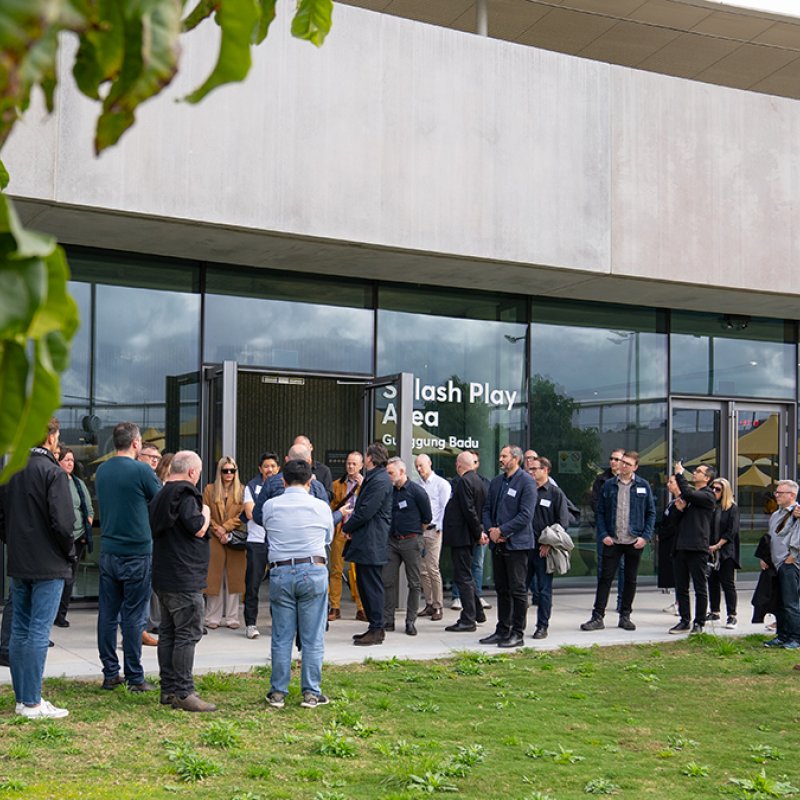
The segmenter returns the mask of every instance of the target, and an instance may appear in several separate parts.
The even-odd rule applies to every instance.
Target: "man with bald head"
[[[451,494],[450,484],[434,472],[430,457],[423,453],[416,457],[415,466],[420,477],[418,483],[425,491],[431,504],[432,520],[423,531],[423,550],[420,568],[421,587],[426,607],[419,613],[419,617],[428,616],[434,621],[442,619],[443,597],[443,587],[439,563],[442,544],[442,528],[444,511]]]
[[[472,571],[473,550],[475,546],[485,544],[488,540],[482,529],[482,513],[486,494],[483,481],[475,470],[475,460],[472,453],[466,451],[459,454],[456,461],[456,468],[459,478],[444,511],[443,526],[443,544],[451,548],[454,581],[458,587],[462,606],[460,617],[456,624],[445,627],[448,632],[471,632],[476,630],[477,609],[476,604],[476,589]],[[485,622],[485,616],[481,608],[480,615]]]
[[[149,504],[149,517],[153,540],[153,563],[152,584],[160,601],[161,617],[158,656],[161,685],[161,704],[191,712],[214,712],[216,707],[200,698],[196,693],[192,677],[195,647],[202,637],[204,608],[203,590],[206,586],[210,553],[208,529],[210,522],[210,511],[197,487],[202,470],[201,458],[191,450],[175,453],[165,485]]]
[[[306,447],[311,455],[311,461],[313,477],[323,485],[328,495],[329,500],[332,499],[332,487],[333,481],[330,469],[323,463],[313,459],[313,445],[308,437],[304,435],[297,435],[292,445],[298,445]]]

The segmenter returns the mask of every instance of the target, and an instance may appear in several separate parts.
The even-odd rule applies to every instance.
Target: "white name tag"
[[[254,493],[256,497],[258,496],[262,488],[262,486],[255,486],[254,489]]]
[[[539,502],[540,506],[545,507],[547,507],[546,508],[551,506],[551,502],[549,499],[542,498]]]
[[[517,495],[517,491],[513,488],[509,488],[507,493],[509,497],[514,497]]]
[[[398,508],[403,509],[407,508],[407,501],[403,500],[398,503]]]
[[[646,488],[644,487],[637,487],[637,494],[646,494]]]

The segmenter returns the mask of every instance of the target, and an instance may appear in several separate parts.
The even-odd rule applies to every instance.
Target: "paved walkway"
[[[607,630],[588,633],[580,631],[579,626],[589,618],[594,593],[589,590],[556,590],[549,638],[535,642],[530,636],[535,626],[535,608],[529,609],[526,644],[537,649],[555,649],[565,644],[581,646],[655,642],[675,639],[667,632],[677,619],[661,610],[673,599],[656,588],[642,588],[637,595],[633,619],[637,625],[636,632],[626,632],[616,627],[617,615],[612,613],[606,615]],[[332,623],[326,638],[326,662],[340,664],[362,662],[365,658],[386,659],[393,657],[425,660],[450,656],[454,651],[467,649],[494,652],[498,648],[480,645],[478,639],[494,631],[495,609],[487,610],[487,623],[479,627],[478,634],[457,634],[444,632],[444,627],[456,621],[458,613],[446,607],[443,621],[433,622],[426,618],[417,621],[419,636],[411,638],[405,635],[401,611],[397,617],[398,632],[387,634],[384,645],[365,648],[352,646],[351,635],[365,630],[365,625],[354,620],[354,607],[344,604],[342,620]],[[95,635],[96,610],[70,610],[71,627],[67,629],[52,628],[52,637],[56,646],[49,650],[45,676],[98,680],[102,677]],[[210,631],[199,644],[196,652],[195,671],[199,673],[222,670],[238,672],[269,663],[269,614],[264,601],[261,612],[261,638],[248,641],[241,626],[239,630],[219,629]],[[752,584],[744,584],[739,587],[739,628],[734,631],[725,630],[719,623],[707,625],[707,632],[726,636],[766,632],[763,625],[750,624]],[[144,667],[148,674],[158,674],[156,648],[146,646],[143,650]],[[10,671],[0,667],[0,683],[10,683]]]

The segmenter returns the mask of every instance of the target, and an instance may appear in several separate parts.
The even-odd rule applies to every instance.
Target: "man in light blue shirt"
[[[269,547],[270,597],[273,624],[271,654],[272,665],[271,686],[266,702],[276,709],[285,705],[291,674],[292,645],[298,632],[303,646],[301,678],[302,707],[312,708],[329,703],[328,698],[320,692],[320,686],[324,649],[324,636],[327,619],[328,583],[325,549],[332,541],[334,526],[333,516],[327,502],[313,497],[309,494],[312,478],[311,465],[304,459],[293,459],[286,463],[282,474],[286,489],[283,494],[267,500],[263,507],[262,517]]]

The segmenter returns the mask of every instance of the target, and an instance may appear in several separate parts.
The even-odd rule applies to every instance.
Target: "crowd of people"
[[[113,431],[114,453],[98,467],[94,486],[101,513],[97,638],[105,690],[124,684],[134,693],[157,690],[145,677],[141,657],[143,644],[157,644],[161,704],[192,712],[213,712],[217,707],[198,696],[193,680],[194,650],[204,634],[222,626],[240,628],[240,597],[244,597],[245,637],[258,640],[259,590],[268,573],[271,623],[271,675],[267,705],[281,709],[288,696],[294,646],[302,652],[301,705],[310,709],[329,702],[321,690],[325,628],[340,619],[344,576],[366,630],[353,636],[354,647],[378,646],[395,629],[400,569],[404,567],[408,586],[402,631],[413,638],[419,617],[442,621],[444,600],[440,561],[442,546],[449,549],[453,567],[453,598],[460,617],[442,630],[454,634],[475,632],[491,607],[481,596],[484,553],[490,548],[497,600],[495,628],[478,642],[508,649],[524,645],[529,591],[537,608],[533,639],[546,639],[552,613],[553,575],[567,573],[574,544],[567,530],[578,512],[551,476],[552,462],[534,451],[507,444],[498,455],[500,474],[490,480],[479,474],[479,454],[465,449],[456,457],[456,476],[451,483],[437,475],[425,453],[414,460],[419,480],[411,480],[406,463],[377,442],[347,456],[344,475],[334,481],[328,467],[313,459],[313,444],[299,435],[283,460],[268,450],[260,456],[257,476],[244,483],[234,457],[222,456],[213,481],[200,492],[201,458],[191,450],[165,455],[143,441],[137,425],[123,421]],[[12,588],[2,624],[9,651],[0,658],[10,666],[18,716],[55,719],[69,714],[40,697],[51,624],[69,627],[68,610],[77,564],[92,544],[91,527],[95,512],[86,485],[75,474],[74,451],[59,446],[59,421],[52,419],[42,445],[32,449],[27,466],[0,490],[0,534],[6,543]],[[725,595],[727,628],[737,625],[735,572],[739,567],[739,517],[729,482],[702,463],[689,476],[678,461],[668,482],[671,498],[658,533],[659,585],[674,585],[679,619],[669,633],[700,633],[708,620],[720,620],[721,594]],[[591,616],[581,630],[602,630],[614,578],[618,581],[617,611],[621,630],[636,630],[632,617],[641,556],[656,529],[656,507],[651,485],[638,476],[639,453],[616,448],[591,490],[597,533],[598,581]],[[756,595],[756,614],[775,613],[778,630],[766,646],[800,649],[800,512],[795,481],[777,482],[776,508],[758,550],[762,570]],[[118,630],[122,635],[123,664],[117,655]]]

